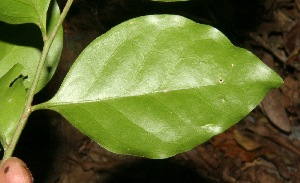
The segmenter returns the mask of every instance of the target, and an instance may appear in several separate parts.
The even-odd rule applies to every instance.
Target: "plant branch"
[[[73,0],[68,0],[55,27],[53,31],[48,39],[44,40],[44,46],[42,52],[42,54],[37,67],[37,70],[33,79],[33,82],[29,90],[28,96],[25,105],[25,107],[19,120],[18,125],[10,143],[4,153],[3,160],[2,162],[1,160],[0,168],[6,160],[11,157],[20,136],[25,126],[29,116],[32,112],[31,107],[34,95],[35,95],[36,88],[40,78],[41,73],[45,63],[50,47],[52,43],[68,12],[73,2]]]

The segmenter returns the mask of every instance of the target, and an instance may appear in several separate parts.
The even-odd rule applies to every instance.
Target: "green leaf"
[[[23,84],[23,79],[19,77],[23,69],[23,65],[17,64],[12,68],[3,76],[0,79],[0,117],[1,115],[0,122],[0,140],[5,150],[7,146],[10,142],[12,138],[23,110],[27,95],[25,88]]]
[[[7,23],[14,24],[33,23],[37,25],[43,31],[41,32],[46,32],[46,17],[48,8],[51,0],[1,0],[0,5],[0,21],[3,21]]]
[[[31,24],[13,25],[0,22],[0,77],[4,75],[12,66],[18,63],[22,64],[25,67],[21,74],[24,76],[28,76],[24,83],[26,88],[30,87],[32,83],[34,75],[35,75],[38,63],[41,56],[41,51],[43,47],[43,42],[41,34],[39,29],[35,25]],[[36,92],[40,90],[46,85],[53,75],[56,68],[58,64],[63,44],[63,33],[61,27],[52,44],[48,54],[44,68],[42,72],[41,76]],[[51,11],[48,22],[48,34],[53,31],[55,25],[60,16],[59,9],[57,3],[53,3],[49,10]]]
[[[254,108],[271,88],[279,87],[282,83],[282,79],[251,53],[243,49],[233,46],[227,38],[216,29],[207,25],[202,25],[180,16],[172,15],[151,15],[133,19],[119,25],[93,41],[82,53],[75,62],[56,95],[49,101],[36,107],[36,109],[48,108],[61,114],[81,131],[112,152],[144,156],[150,158],[165,158],[189,150],[197,145],[202,143],[236,123]]]
[[[58,31],[52,43],[48,53],[44,67],[44,69],[41,75],[38,85],[37,91],[38,91],[44,87],[50,80],[54,74],[58,65],[63,47],[63,27],[61,26]],[[52,6],[52,3],[49,9],[50,12],[48,16],[49,21],[48,23],[47,34],[49,35],[53,32],[56,25],[59,19],[60,15],[60,11],[58,5],[55,0]]]

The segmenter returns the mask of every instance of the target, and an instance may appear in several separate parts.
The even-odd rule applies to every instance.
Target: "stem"
[[[45,40],[44,45],[42,52],[42,54],[37,67],[37,70],[33,79],[33,82],[31,87],[30,88],[27,99],[25,105],[25,107],[23,111],[19,121],[15,132],[10,143],[7,147],[4,153],[3,159],[1,162],[0,167],[2,167],[3,163],[9,158],[11,157],[20,136],[25,126],[29,116],[31,114],[32,110],[31,111],[31,106],[38,82],[39,82],[40,76],[46,60],[47,55],[49,51],[51,45],[57,33],[71,6],[73,2],[73,0],[68,0],[54,29],[49,38]]]

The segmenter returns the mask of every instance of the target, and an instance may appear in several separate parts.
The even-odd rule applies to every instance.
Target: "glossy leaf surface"
[[[202,25],[180,16],[170,15],[152,15],[132,19],[117,26],[95,40],[84,50],[70,70],[57,94],[48,102],[35,107],[41,109],[45,108],[57,111],[70,121],[74,126],[109,150],[116,153],[139,155],[151,158],[165,158],[190,149],[206,141],[213,136],[223,131],[237,122],[253,109],[270,89],[281,85],[282,79],[251,53],[243,49],[233,46],[223,34],[214,28],[206,25]]]
[[[23,76],[28,76],[24,83],[26,88],[30,87],[35,73],[37,68],[38,63],[41,56],[41,52],[43,45],[43,41],[41,33],[37,26],[33,24],[12,25],[1,22],[0,23],[0,77],[4,75],[13,66],[18,63],[23,65],[25,69],[21,72]],[[41,90],[47,83],[53,75],[59,61],[60,55],[62,50],[63,40],[63,33],[61,28],[53,42],[49,51],[45,65],[41,75],[41,78],[38,84],[37,91]],[[58,6],[55,2],[50,8],[51,14],[49,20],[48,35],[52,32],[57,21],[60,15]]]
[[[3,76],[0,79],[0,133],[0,137],[1,143],[5,149],[10,142],[17,126],[23,110],[27,95],[26,94],[25,88],[23,84],[23,78],[18,78],[23,70],[23,66],[17,64]]]
[[[0,21],[1,21],[12,24],[34,23],[40,27],[42,31],[46,32],[46,17],[48,8],[51,0],[1,0],[0,3]]]

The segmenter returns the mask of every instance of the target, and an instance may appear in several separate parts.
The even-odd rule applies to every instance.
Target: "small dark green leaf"
[[[51,0],[1,0],[0,5],[0,21],[1,21],[12,24],[34,23],[35,24],[44,32],[46,32],[46,17],[48,8]]]
[[[57,111],[70,121],[73,125],[106,148],[117,153],[138,155],[153,158],[165,158],[190,149],[202,143],[236,123],[254,108],[271,88],[276,88],[282,84],[282,79],[251,53],[243,49],[233,46],[230,42],[221,32],[210,26],[198,24],[181,16],[169,15],[152,15],[132,19],[117,26],[91,43],[78,58],[65,79],[58,93],[48,102],[35,107],[37,109],[46,108]]]
[[[13,25],[0,22],[0,77],[4,75],[12,66],[18,63],[22,64],[24,66],[24,70],[22,72],[22,76],[28,76],[24,83],[25,87],[28,88],[31,86],[37,67],[39,60],[41,56],[41,51],[43,47],[43,41],[42,36],[39,29],[35,25],[31,24]],[[40,90],[46,85],[53,75],[58,63],[62,48],[63,42],[63,34],[62,27],[59,31],[52,44],[46,60],[45,66],[42,72],[41,76],[36,92]],[[58,5],[55,3],[53,3],[49,10],[51,10],[51,16],[49,17],[48,34],[53,31],[55,25],[60,15]]]
[[[17,126],[23,110],[27,95],[26,94],[25,88],[23,84],[23,79],[19,77],[24,67],[18,64],[12,68],[3,76],[0,79],[0,117],[1,115],[0,122],[0,139],[5,151],[7,146],[10,142]]]

